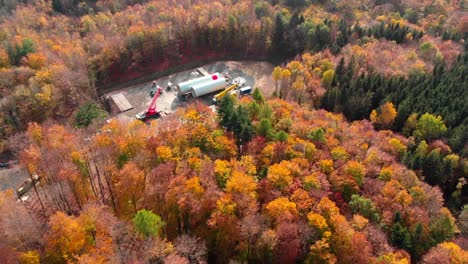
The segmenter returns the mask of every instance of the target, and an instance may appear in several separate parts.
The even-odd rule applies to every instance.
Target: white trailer
[[[213,80],[205,82],[202,83],[191,87],[190,91],[191,91],[193,99],[210,93],[211,93],[224,89],[227,85],[225,78],[213,78]]]
[[[223,78],[222,77],[219,73],[215,73],[212,75],[206,76],[190,80],[177,84],[177,89],[179,96],[187,93],[190,92],[190,91],[192,87],[202,83],[210,81],[216,78],[217,79]]]

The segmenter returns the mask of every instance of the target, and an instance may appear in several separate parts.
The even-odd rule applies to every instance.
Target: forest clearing
[[[43,0],[0,0],[0,264],[176,264],[247,263],[282,264],[468,264],[468,1],[462,0]]]
[[[115,94],[123,94],[128,100],[132,106],[132,109],[121,113],[111,101],[111,116],[115,116],[122,120],[131,120],[138,113],[147,108],[151,100],[150,92],[152,88],[153,82],[164,88],[162,95],[158,98],[157,103],[159,109],[168,113],[174,112],[179,108],[183,108],[192,103],[199,101],[209,106],[213,104],[213,93],[196,99],[192,98],[185,100],[178,97],[176,89],[167,89],[168,83],[177,84],[188,80],[197,78],[198,74],[197,69],[196,68],[172,74],[158,79],[124,88],[104,94],[103,97],[108,98]],[[211,73],[215,73],[228,74],[232,80],[237,77],[242,77],[247,81],[243,86],[258,87],[262,93],[271,98],[274,91],[274,82],[271,74],[274,68],[272,64],[268,62],[238,61],[220,61],[200,67]]]

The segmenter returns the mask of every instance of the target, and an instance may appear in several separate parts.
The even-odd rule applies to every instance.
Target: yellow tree
[[[45,236],[46,247],[46,251],[53,255],[57,255],[67,261],[71,261],[82,252],[86,245],[86,232],[84,227],[75,217],[69,216],[62,212],[58,212],[50,218],[49,223],[50,228]]]
[[[229,193],[236,193],[246,195],[252,198],[256,198],[256,194],[257,184],[254,177],[248,175],[242,172],[237,171],[233,171],[231,178],[227,181],[226,186],[226,191]]]
[[[117,202],[116,202],[119,206],[120,211],[118,212],[121,214],[129,214],[136,213],[138,209],[138,205],[144,194],[145,184],[145,175],[143,171],[138,168],[134,162],[128,162],[120,171],[115,174],[116,177],[114,178],[115,182],[113,187],[116,193]]]
[[[462,249],[456,244],[452,242],[444,242],[432,248],[423,258],[422,263],[445,263],[462,264],[467,263],[468,259],[468,251]]]
[[[381,106],[381,108],[380,121],[383,126],[387,128],[391,126],[393,123],[397,114],[397,112],[392,102],[387,102]]]
[[[293,202],[291,202],[288,198],[284,197],[280,197],[268,203],[265,208],[266,208],[267,213],[274,221],[278,222],[278,220],[285,219],[292,219],[296,218],[299,214],[298,210],[297,209],[297,205]]]
[[[8,55],[6,51],[2,49],[0,49],[0,68],[8,68],[10,67],[10,63]]]
[[[286,165],[286,161],[281,162],[281,163],[270,166],[268,170],[267,179],[274,185],[280,188],[284,188],[288,186],[292,183],[293,179],[291,172],[287,167]]]
[[[329,69],[323,73],[322,79],[322,83],[325,88],[330,88],[333,82],[333,80],[335,77],[335,73],[333,69]]]
[[[40,256],[39,252],[34,250],[35,251],[28,251],[21,254],[19,258],[21,264],[40,264]]]
[[[116,218],[106,207],[93,204],[86,204],[77,220],[80,221],[81,226],[85,228],[88,237],[86,238],[90,245],[83,254],[77,257],[78,263],[88,264],[100,264],[109,263],[114,256],[113,243],[112,235],[113,237],[114,226],[117,222]]]
[[[283,71],[281,67],[280,66],[276,66],[273,71],[272,74],[272,76],[275,82],[275,92],[278,96],[278,80],[279,82],[282,78],[282,71]]]
[[[27,65],[31,68],[37,70],[38,70],[45,66],[47,60],[45,56],[40,53],[29,53],[27,57]]]
[[[302,77],[298,77],[294,82],[292,85],[292,87],[295,93],[298,104],[301,104],[303,92],[305,88],[305,86],[304,81]]]
[[[360,187],[363,183],[363,180],[366,173],[366,169],[365,169],[364,165],[359,162],[352,160],[348,162],[347,162],[344,168],[346,174],[353,177],[353,178]]]
[[[283,69],[281,74],[282,80],[282,86],[280,90],[280,94],[279,97],[282,98],[285,91],[284,91],[288,85],[289,82],[291,78],[292,73],[291,72],[289,69]]]
[[[380,111],[373,110],[370,116],[370,120],[375,124],[376,124],[382,128],[390,128],[390,127],[393,123],[396,117],[397,113],[397,112],[392,102],[386,102],[380,107]]]

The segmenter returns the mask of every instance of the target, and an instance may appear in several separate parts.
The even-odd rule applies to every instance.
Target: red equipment
[[[157,99],[162,92],[162,90],[160,86],[157,86],[157,90],[152,100],[148,109],[148,110],[145,111],[136,115],[136,118],[144,121],[145,120],[158,114],[161,112],[156,109],[156,103]]]

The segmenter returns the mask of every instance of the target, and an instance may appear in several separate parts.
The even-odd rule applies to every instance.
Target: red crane
[[[158,111],[156,108],[156,103],[157,99],[162,92],[162,90],[160,86],[157,86],[157,90],[147,110],[136,115],[136,118],[143,121],[147,120],[149,118],[159,114],[162,111]]]

